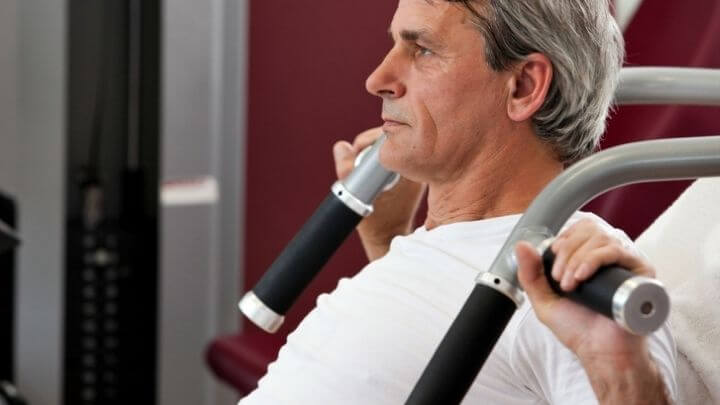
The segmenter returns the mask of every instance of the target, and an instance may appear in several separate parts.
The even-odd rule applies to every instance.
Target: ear
[[[507,107],[508,117],[512,120],[518,122],[524,121],[529,119],[540,109],[544,102],[548,92],[553,76],[553,69],[552,64],[548,58],[544,55],[539,53],[532,53],[516,65],[510,78],[508,89],[510,94],[507,100]]]

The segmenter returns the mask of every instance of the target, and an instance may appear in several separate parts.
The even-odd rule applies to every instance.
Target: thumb
[[[355,152],[351,144],[345,141],[339,141],[334,144],[333,149],[333,155],[335,163],[336,174],[339,179],[346,177],[354,167]]]
[[[521,285],[526,292],[534,307],[537,308],[557,298],[546,279],[543,269],[541,258],[534,248],[528,242],[520,242],[516,245],[515,252],[518,265],[518,279]]]

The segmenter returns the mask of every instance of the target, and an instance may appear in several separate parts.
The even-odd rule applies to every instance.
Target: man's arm
[[[547,326],[560,341],[577,356],[585,371],[595,394],[601,404],[663,404],[670,403],[666,388],[656,365],[649,353],[645,337],[631,334],[606,317],[559,296],[553,292],[544,276],[540,257],[530,245],[522,243],[517,246],[516,251],[519,267],[519,281],[527,293],[538,319]],[[551,273],[565,291],[571,291],[603,265],[617,264],[639,274],[654,277],[654,270],[650,264],[625,248],[616,240],[610,237],[591,220],[579,222],[560,235],[552,247],[557,257]]]
[[[603,356],[581,359],[581,363],[585,369],[594,392],[600,404],[670,404],[669,395],[662,378],[644,343],[643,339],[643,347],[639,347],[636,355],[623,356],[615,359],[610,359]]]
[[[389,249],[390,241],[396,236],[409,234],[412,230],[414,218],[425,190],[425,186],[401,177],[397,184],[390,190],[380,194],[374,204],[375,210],[371,215],[361,221],[357,228],[365,251],[370,261],[375,260],[385,255]],[[346,177],[353,169],[356,156],[365,148],[371,145],[383,134],[381,128],[373,128],[358,135],[351,144],[344,141],[337,142],[333,148],[333,155],[335,162],[336,173],[339,179]]]

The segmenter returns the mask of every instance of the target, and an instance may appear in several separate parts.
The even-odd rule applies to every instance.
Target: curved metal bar
[[[526,240],[537,246],[548,236],[556,234],[572,214],[594,196],[622,185],[641,182],[715,176],[720,176],[720,136],[646,141],[614,147],[585,159],[561,174],[540,193],[514,228],[488,272],[492,277],[479,277],[473,290],[439,345],[407,400],[405,405],[459,404],[467,392],[512,316],[515,294],[507,286],[513,286],[519,291],[514,247],[519,240]],[[615,294],[606,294],[605,299],[609,297]]]
[[[285,320],[284,315],[337,249],[355,228],[362,218],[370,214],[373,209],[372,205],[376,197],[396,180],[397,175],[384,168],[379,161],[380,149],[387,137],[384,133],[356,162],[356,167],[345,179],[337,181],[331,188],[331,192],[274,261],[251,291],[245,294],[238,305],[242,313],[260,328],[271,333],[275,333]]]
[[[687,179],[705,177],[720,176],[720,136],[709,136],[636,142],[607,149],[579,162],[565,171],[548,185],[535,199],[511,233],[500,253],[491,266],[489,271],[518,286],[515,262],[512,254],[515,244],[522,239],[537,243],[531,236],[538,233],[547,234],[556,234],[571,215],[592,198],[606,191],[632,183]]]
[[[621,72],[619,85],[615,95],[616,105],[660,105],[664,104],[689,105],[720,106],[720,69],[684,68],[656,67],[636,67],[632,68],[624,68]]]

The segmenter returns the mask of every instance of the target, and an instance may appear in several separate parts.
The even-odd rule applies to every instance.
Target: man
[[[384,132],[388,137],[381,151],[381,163],[404,176],[399,185],[378,200],[375,213],[358,227],[370,264],[352,279],[342,280],[332,294],[320,296],[318,304],[289,339],[257,388],[241,404],[347,404],[402,404],[466,298],[479,271],[487,270],[518,218],[541,189],[568,165],[592,152],[602,132],[623,57],[622,38],[604,0],[485,0],[452,2],[444,0],[400,0],[389,31],[395,44],[366,83],[368,91],[382,98],[383,128],[360,134],[352,145],[341,141],[333,148],[339,177],[346,175],[356,154]],[[675,395],[673,341],[666,327],[649,338],[630,335],[608,319],[553,294],[542,274],[538,256],[529,245],[518,245],[519,280],[530,299],[516,313],[466,397],[464,403],[536,404],[547,403],[669,403]],[[603,264],[617,263],[639,273],[653,275],[652,267],[632,251],[628,239],[593,215],[580,213],[571,218],[571,225],[552,246],[558,258],[551,274],[569,291]],[[408,235],[426,184],[428,211],[424,226]]]

